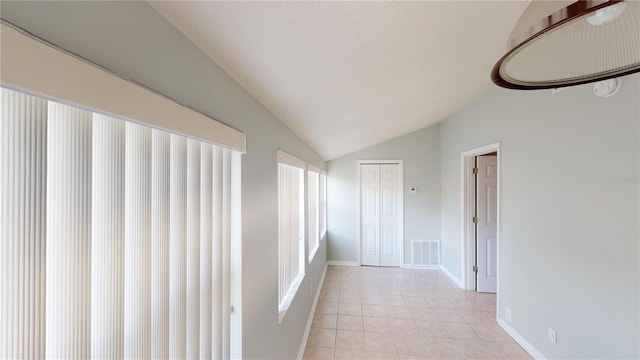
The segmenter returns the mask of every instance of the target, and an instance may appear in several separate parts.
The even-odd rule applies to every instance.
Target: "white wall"
[[[432,126],[369,148],[336,159],[327,163],[328,173],[328,260],[356,262],[358,258],[357,249],[356,218],[357,194],[357,160],[403,160],[404,176],[405,264],[410,264],[411,244],[412,239],[440,240],[440,125]],[[415,186],[419,189],[416,194],[409,193],[409,186]]]
[[[461,152],[501,141],[501,227],[499,276],[501,304],[499,311],[503,319],[505,306],[511,308],[513,318],[511,326],[547,358],[640,358],[640,278],[639,187],[638,182],[640,155],[640,76],[625,77],[622,89],[612,98],[598,98],[593,95],[591,85],[569,88],[556,94],[546,91],[511,91],[494,88],[441,125],[442,213],[443,265],[457,276],[461,276]],[[555,346],[546,339],[548,326],[557,330],[558,342]]]
[[[276,149],[281,148],[324,169],[324,161],[213,62],[169,24],[145,2],[2,2],[1,16],[58,45],[173,98],[245,132],[247,136],[247,154],[243,156],[242,177],[243,268],[242,280],[243,302],[243,354],[245,358],[295,358],[298,352],[312,303],[310,287],[314,273],[319,281],[326,262],[326,241],[322,241],[314,261],[307,269],[307,275],[282,324],[278,326],[277,213],[277,184]]]
[[[546,358],[640,358],[640,193],[639,189],[640,153],[640,75],[624,78],[623,88],[612,98],[596,98],[590,85],[568,88],[556,94],[546,91],[510,91],[494,87],[481,97],[443,123],[328,162],[329,182],[329,243],[328,256],[330,260],[357,261],[356,218],[356,161],[362,159],[403,159],[405,166],[405,228],[406,242],[416,235],[442,239],[442,264],[455,276],[461,279],[461,152],[497,142],[501,143],[501,170],[500,317],[504,319],[504,308],[509,307],[514,315],[510,325]],[[558,345],[552,345],[546,338],[549,326],[558,331]],[[407,192],[408,185],[417,185],[421,191],[416,196]],[[441,217],[441,230],[435,223]]]

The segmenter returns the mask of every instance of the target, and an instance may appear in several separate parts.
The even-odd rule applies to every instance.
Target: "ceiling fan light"
[[[556,88],[588,83],[622,76],[640,71],[640,2],[636,1],[627,2],[618,0],[604,1],[581,0],[577,1],[550,1],[534,0],[525,11],[514,28],[509,41],[509,50],[495,65],[491,75],[493,82],[499,86],[512,89],[539,89]]]

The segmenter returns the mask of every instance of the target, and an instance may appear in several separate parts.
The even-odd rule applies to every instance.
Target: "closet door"
[[[361,197],[360,195],[361,203],[361,233],[362,265],[380,266],[380,165],[376,164],[363,164],[360,169],[361,173]]]
[[[400,266],[400,253],[401,241],[399,231],[400,223],[399,210],[399,199],[401,188],[399,184],[399,164],[382,164],[380,167],[380,230],[380,266]]]
[[[401,243],[400,228],[401,224],[399,195],[401,197],[400,168],[399,164],[362,164],[360,168],[361,175],[360,194],[361,233],[362,265],[377,266],[401,266]]]

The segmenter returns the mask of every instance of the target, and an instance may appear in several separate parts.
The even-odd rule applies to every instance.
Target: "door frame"
[[[361,252],[362,248],[361,229],[361,165],[368,164],[399,164],[399,180],[400,184],[399,205],[399,235],[401,240],[400,253],[400,268],[404,267],[404,249],[405,245],[404,236],[404,208],[403,204],[404,192],[403,169],[403,160],[358,160],[356,168],[357,177],[356,206],[356,225],[357,253],[357,266],[362,266],[362,256]]]
[[[462,281],[464,290],[476,291],[476,278],[473,269],[475,262],[476,253],[475,230],[473,222],[475,199],[475,184],[472,171],[475,165],[475,157],[493,152],[497,152],[497,197],[496,246],[497,250],[496,267],[497,278],[496,282],[497,304],[499,306],[500,292],[500,239],[501,217],[501,157],[500,142],[498,142],[463,152],[461,156],[462,196],[461,216],[462,274]]]

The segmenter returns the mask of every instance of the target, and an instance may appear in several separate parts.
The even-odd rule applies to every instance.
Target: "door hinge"
[[[476,273],[478,272],[478,268],[477,265],[474,265],[473,268],[473,272]]]
[[[477,167],[474,167],[472,171],[473,171],[473,174],[478,174],[479,170]]]
[[[474,216],[472,219],[473,223],[476,224],[478,223],[478,217]]]

